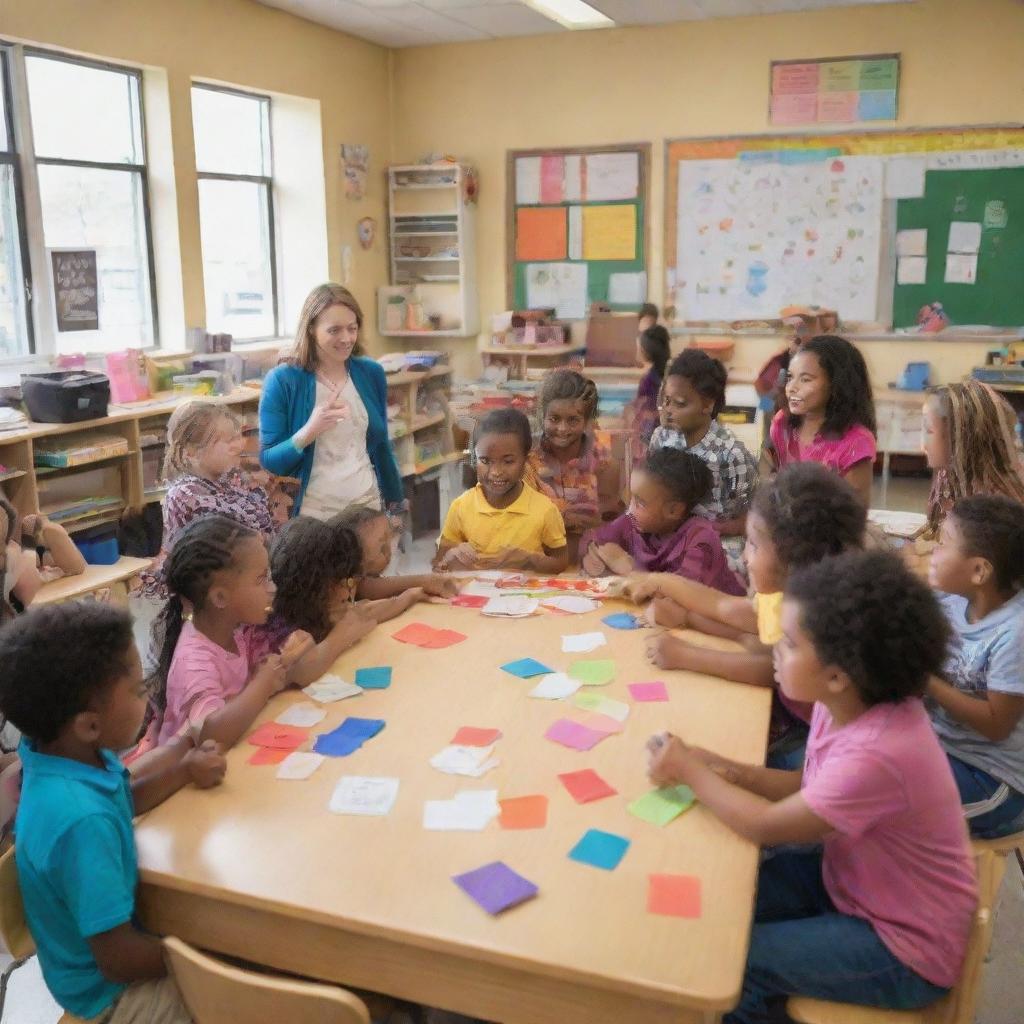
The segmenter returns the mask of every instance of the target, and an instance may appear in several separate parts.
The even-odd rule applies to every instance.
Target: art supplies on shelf
[[[91,435],[72,435],[68,437],[37,440],[34,446],[34,464],[41,467],[64,468],[87,464],[110,458],[129,454],[129,445],[126,438],[118,435]]]

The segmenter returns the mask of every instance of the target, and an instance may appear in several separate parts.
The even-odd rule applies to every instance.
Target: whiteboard
[[[883,160],[875,156],[843,156],[793,163],[759,159],[683,160],[678,164],[677,243],[675,278],[676,317],[682,320],[725,320],[775,318],[787,304],[814,304],[841,310],[845,320],[874,321],[877,317],[883,205]]]

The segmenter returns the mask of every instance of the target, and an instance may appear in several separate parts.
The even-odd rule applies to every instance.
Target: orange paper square
[[[516,259],[520,261],[553,260],[565,259],[567,253],[567,222],[566,209],[562,207],[543,208],[521,207],[516,210]]]
[[[414,622],[407,625],[391,635],[399,641],[416,645],[422,645],[434,637],[436,630],[427,624]]]
[[[271,765],[281,763],[293,751],[288,749],[268,747],[259,747],[248,760],[248,763],[254,765]]]
[[[701,883],[699,878],[693,876],[660,874],[650,874],[649,880],[647,908],[650,913],[688,918],[701,917]]]
[[[283,725],[272,721],[264,723],[247,737],[247,742],[258,746],[292,750],[302,745],[308,737],[310,730],[293,726]]]
[[[499,800],[501,811],[499,822],[503,829],[528,829],[543,828],[546,824],[547,818],[548,798],[544,795],[534,795],[522,797]]]

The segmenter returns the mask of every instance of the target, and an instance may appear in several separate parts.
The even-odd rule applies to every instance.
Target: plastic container
[[[106,534],[91,538],[75,537],[75,543],[87,563],[93,565],[112,565],[117,563],[120,557],[119,543],[115,534]]]
[[[45,373],[22,374],[21,379],[23,398],[32,421],[46,423],[70,423],[106,417],[110,400],[110,382],[105,374],[79,370],[71,370]]]

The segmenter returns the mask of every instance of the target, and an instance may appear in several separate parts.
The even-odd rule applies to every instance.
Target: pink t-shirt
[[[265,638],[251,627],[241,627],[235,631],[234,638],[239,654],[231,654],[196,629],[192,622],[185,622],[175,649],[167,678],[166,704],[157,742],[162,745],[176,738],[189,726],[200,726],[209,715],[217,711],[244,689],[252,671],[268,652]]]
[[[898,704],[886,703],[874,706],[846,726],[836,727],[826,706],[815,704],[808,738],[801,793],[808,807],[835,829],[824,840],[823,881],[839,912],[868,920],[894,956],[933,984],[950,988],[959,978],[977,898],[975,871],[958,792],[948,764],[920,699],[908,699]]]
[[[877,449],[875,436],[863,424],[853,424],[840,438],[826,438],[819,434],[805,447],[801,447],[797,434],[788,426],[788,412],[782,409],[773,419],[770,428],[770,438],[777,457],[778,469],[792,462],[819,462],[840,475],[845,475],[852,466],[866,459],[874,460]]]

